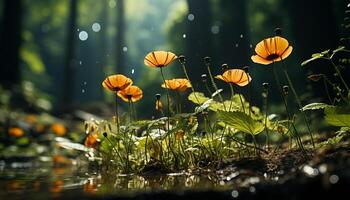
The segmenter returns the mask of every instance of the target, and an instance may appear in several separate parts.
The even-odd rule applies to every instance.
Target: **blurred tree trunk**
[[[75,59],[74,61],[76,47],[75,43],[75,39],[77,31],[76,27],[77,21],[77,14],[78,0],[70,0],[69,3],[69,13],[67,27],[66,51],[65,62],[63,78],[64,82],[63,83],[64,87],[63,88],[63,100],[62,104],[63,104],[65,108],[69,108],[72,104],[73,97],[74,95],[73,91],[75,71],[74,66],[75,68]]]
[[[19,52],[21,43],[21,22],[22,0],[3,0],[3,25],[1,34],[0,39],[0,58],[1,62],[0,73],[0,83],[3,87],[8,88],[12,88],[14,85],[19,84],[21,76],[19,65],[20,60],[19,56]]]
[[[219,1],[220,7],[220,13],[219,13],[222,26],[219,33],[219,42],[218,51],[220,51],[220,61],[229,64],[229,66],[238,66],[242,67],[248,65],[249,54],[248,56],[249,48],[249,38],[247,32],[247,19],[246,8],[247,0],[234,0],[236,1],[228,0]]]
[[[327,49],[333,49],[337,47],[339,43],[339,29],[338,31],[335,17],[334,17],[332,0],[325,0],[314,2],[315,1],[295,0],[291,1],[285,0],[288,13],[291,20],[291,30],[295,38],[295,42],[297,45],[294,49],[299,58],[300,63],[305,60],[311,57],[311,54],[323,51]],[[322,60],[322,61],[309,64],[305,69],[310,73],[321,73],[325,74],[329,77],[333,77],[334,71],[330,64]],[[323,85],[319,83],[313,85],[313,90],[317,95],[326,98]]]
[[[125,4],[124,0],[118,0],[117,7],[116,5],[117,11],[117,31],[116,44],[117,48],[116,53],[116,60],[117,58],[116,65],[116,72],[121,73],[123,72],[123,70],[125,63],[125,59],[123,49],[126,45],[125,44],[125,37],[124,39],[125,33],[125,13],[124,15]]]
[[[195,18],[193,21],[186,20],[187,22],[187,28],[185,48],[185,55],[187,59],[187,64],[186,64],[189,75],[196,89],[199,87],[203,89],[201,82],[201,74],[207,73],[206,67],[203,62],[203,58],[207,56],[212,56],[212,48],[211,25],[211,13],[209,0],[187,0],[189,14],[193,14]]]

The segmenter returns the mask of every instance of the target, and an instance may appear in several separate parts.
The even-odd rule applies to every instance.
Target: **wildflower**
[[[94,133],[92,133],[88,135],[85,140],[84,144],[86,147],[93,148],[96,146],[99,141],[99,139],[98,134]]]
[[[35,127],[35,131],[38,133],[43,133],[45,130],[45,125],[41,124],[37,124]]]
[[[227,70],[221,75],[217,75],[215,78],[219,79],[228,83],[232,83],[236,84],[240,86],[245,86],[252,80],[249,74],[247,74],[244,70],[238,69],[229,69],[231,70]]]
[[[144,62],[146,66],[159,68],[164,67],[168,65],[176,59],[177,57],[174,53],[165,51],[154,51],[147,54],[144,59]]]
[[[9,128],[8,132],[10,136],[12,136],[18,138],[24,135],[24,133],[23,129],[16,127],[12,127],[14,128]]]
[[[143,93],[141,89],[139,87],[135,86],[131,86],[119,91],[117,94],[123,101],[127,102],[132,101],[130,102],[135,102],[139,100],[143,97]]]
[[[262,64],[267,65],[277,61],[280,61],[288,57],[291,53],[293,49],[293,47],[289,45],[289,41],[284,38],[279,36],[269,38],[265,39],[257,44],[255,48],[255,51],[257,55],[253,55],[251,58],[253,62],[260,64]]]
[[[133,83],[131,79],[121,74],[115,74],[117,75],[112,75],[107,77],[103,82],[102,85],[103,87],[112,91],[117,92],[121,90],[123,90],[128,87]]]
[[[61,180],[55,180],[52,184],[51,188],[50,186],[50,191],[53,193],[58,193],[62,191],[62,187],[64,184],[65,183]]]
[[[178,79],[165,80],[165,83],[162,84],[161,87],[181,92],[185,91],[187,89],[192,87],[190,81],[186,79],[180,78]]]
[[[35,124],[38,120],[37,116],[33,114],[30,114],[25,117],[25,121],[30,124]]]
[[[57,136],[61,136],[65,135],[66,131],[66,129],[64,125],[60,123],[55,123],[51,125],[51,131],[57,135]]]

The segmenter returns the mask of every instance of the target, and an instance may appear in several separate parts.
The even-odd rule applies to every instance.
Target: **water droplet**
[[[127,52],[128,50],[128,48],[126,47],[124,47],[122,48],[123,52]]]
[[[84,85],[87,85],[87,83],[88,82],[84,81]]]
[[[237,42],[235,45],[236,49],[239,45]]]
[[[334,174],[329,177],[329,181],[331,184],[335,184],[339,181],[339,177],[336,175]]]
[[[194,15],[190,13],[187,17],[189,21],[193,21],[195,17]]]
[[[256,192],[256,188],[254,186],[250,186],[249,189],[249,190],[251,193],[255,193]]]
[[[94,32],[99,32],[101,29],[101,25],[99,23],[95,22],[94,24],[93,22],[92,29]]]
[[[77,31],[78,32],[81,30],[78,28]]]
[[[109,7],[111,8],[115,8],[116,4],[116,1],[114,0],[110,0],[109,3]]]
[[[327,172],[327,165],[325,164],[321,164],[318,169],[319,169],[319,172],[323,174]]]
[[[184,35],[181,37],[186,38],[186,34],[182,34]]]
[[[211,32],[214,34],[218,34],[220,31],[220,27],[216,25],[215,25],[211,27]]]
[[[79,39],[82,41],[86,41],[88,38],[88,33],[85,31],[81,31],[79,34]]]
[[[82,65],[82,61],[79,61],[79,65]]]
[[[85,93],[85,89],[82,89],[81,92],[84,93]]]
[[[131,71],[131,74],[134,74],[135,72],[135,70],[133,68]]]
[[[243,38],[243,34],[240,34],[240,38]]]
[[[237,198],[239,196],[239,192],[237,190],[233,190],[231,193],[231,194],[233,198]]]
[[[253,48],[253,45],[251,44],[248,46],[251,48]]]

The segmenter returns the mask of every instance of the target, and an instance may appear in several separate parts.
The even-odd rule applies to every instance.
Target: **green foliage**
[[[312,103],[305,105],[301,110],[301,111],[314,110],[324,109],[329,107],[333,107],[333,106],[323,103]]]
[[[234,111],[229,112],[223,111],[218,111],[218,115],[220,119],[228,125],[238,130],[248,134],[256,135],[260,133],[264,130],[264,124],[254,119],[248,115],[242,112]]]
[[[326,122],[330,124],[330,125],[342,127],[350,127],[350,107],[326,107],[324,113],[325,111],[325,118]]]

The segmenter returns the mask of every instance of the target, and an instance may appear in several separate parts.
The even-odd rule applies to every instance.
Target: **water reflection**
[[[191,190],[219,189],[225,189],[218,183],[220,182],[215,176],[207,175],[197,175],[185,173],[175,173],[164,176],[151,176],[129,175],[103,175],[96,171],[86,169],[86,167],[82,167],[71,165],[59,165],[57,166],[46,166],[26,168],[4,168],[0,169],[0,199],[10,199],[15,195],[20,197],[41,198],[48,195],[51,197],[59,197],[64,194],[66,197],[67,193],[86,196],[87,195],[117,194],[122,196],[127,195],[135,195],[142,192],[146,192],[166,190],[177,191]]]

